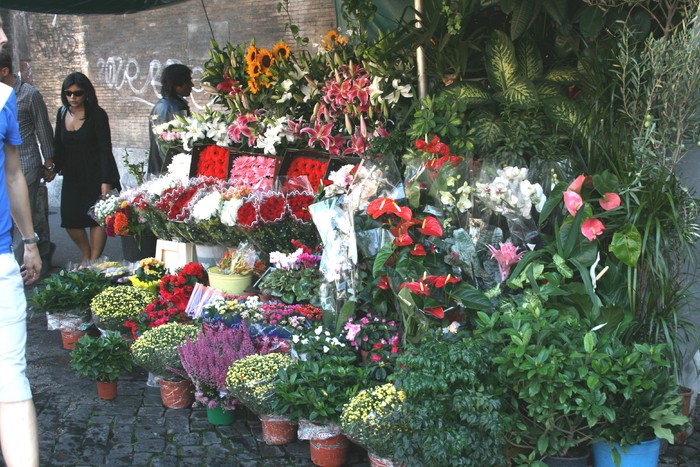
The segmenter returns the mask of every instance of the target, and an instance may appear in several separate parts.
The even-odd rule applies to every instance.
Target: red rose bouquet
[[[188,263],[173,274],[167,274],[162,278],[159,291],[161,297],[170,303],[179,310],[185,310],[196,283],[200,283],[206,285],[208,278],[206,271],[200,263]]]
[[[306,176],[311,186],[315,191],[319,186],[328,166],[328,160],[324,160],[319,158],[309,157],[297,157],[292,160],[286,173],[287,178],[290,179]]]

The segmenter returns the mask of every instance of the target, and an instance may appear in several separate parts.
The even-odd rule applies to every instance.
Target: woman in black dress
[[[80,249],[83,263],[99,258],[102,254],[106,241],[106,232],[88,215],[88,211],[102,195],[106,195],[112,189],[120,189],[118,169],[112,151],[110,128],[107,114],[98,104],[94,86],[84,74],[75,72],[67,76],[62,84],[61,97],[63,105],[57,113],[55,129],[55,148],[54,163],[63,176],[63,184],[61,194],[61,225]],[[86,228],[90,229],[89,238],[86,232]]]

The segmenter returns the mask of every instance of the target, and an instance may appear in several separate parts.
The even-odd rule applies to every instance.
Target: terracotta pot
[[[105,382],[97,381],[97,388],[98,398],[102,400],[112,400],[116,398],[117,394],[117,380],[113,381]]]
[[[62,344],[64,349],[69,350],[74,350],[76,342],[86,333],[84,331],[74,330],[61,330]]]
[[[681,398],[683,403],[681,413],[683,416],[690,417],[690,409],[691,401],[693,394],[693,390],[689,388],[683,386],[679,386],[679,390],[678,394]],[[678,432],[674,434],[674,438],[675,444],[682,444],[688,437],[693,431],[693,424],[691,423],[688,429],[684,431]]]
[[[370,462],[371,467],[404,467],[405,464],[395,460],[380,457],[375,454],[371,452],[368,452],[368,458]]]
[[[346,462],[349,445],[349,440],[344,435],[340,434],[326,439],[310,439],[310,448],[311,460],[313,464],[322,467],[340,467]]]
[[[160,383],[160,387],[162,402],[165,407],[174,409],[189,408],[194,401],[194,386],[190,381],[184,380],[170,381],[163,379]]]
[[[297,424],[290,421],[287,417],[271,415],[261,415],[260,418],[262,429],[263,439],[266,444],[271,445],[284,445],[292,442],[296,439]]]

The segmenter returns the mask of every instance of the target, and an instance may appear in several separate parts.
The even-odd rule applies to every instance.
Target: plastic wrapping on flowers
[[[301,419],[299,423],[297,434],[298,439],[303,440],[310,440],[315,439],[324,440],[343,434],[340,427],[332,423],[320,425],[314,423],[307,420]]]

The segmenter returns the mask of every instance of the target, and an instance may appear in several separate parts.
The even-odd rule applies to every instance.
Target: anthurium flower
[[[384,214],[393,214],[405,220],[410,220],[412,217],[412,211],[407,207],[401,207],[393,200],[389,198],[378,198],[370,202],[367,208],[367,214],[371,215],[373,219],[375,219]]]
[[[449,274],[446,276],[428,276],[423,280],[427,283],[433,285],[437,288],[442,288],[449,284],[455,284],[460,282],[460,279]]]
[[[583,205],[583,201],[581,197],[576,191],[566,190],[563,194],[564,199],[564,203],[568,211],[571,216],[575,216],[579,208]]]
[[[426,256],[426,251],[423,245],[419,243],[415,244],[413,248],[411,249],[410,254],[416,256]]]
[[[439,222],[436,218],[432,216],[427,216],[423,221],[420,228],[417,230],[422,234],[430,236],[434,236],[441,237],[443,233],[442,227]]]
[[[417,295],[429,296],[430,292],[427,284],[420,280],[419,281],[405,282],[400,285],[399,290],[404,288],[408,288],[412,292]]]
[[[621,203],[621,200],[618,194],[614,193],[605,193],[599,202],[602,208],[607,211],[619,207]]]
[[[390,284],[388,276],[381,276],[380,280],[377,286],[381,289],[384,290],[389,290],[390,288]]]
[[[395,228],[389,229],[390,233],[396,237],[403,235],[407,233],[410,227],[421,224],[421,221],[415,219],[411,219],[407,220],[401,219]]]
[[[407,234],[405,233],[399,234],[401,235],[395,237],[393,241],[394,245],[399,246],[399,247],[412,245],[414,242],[412,238]]]
[[[605,227],[601,221],[595,218],[589,218],[582,223],[581,230],[582,234],[591,242],[604,232]]]
[[[581,174],[572,182],[568,188],[568,190],[581,194],[580,193],[583,185],[587,177],[583,174]]]
[[[443,307],[434,307],[430,308],[424,308],[422,311],[427,314],[431,315],[439,319],[445,318],[444,317],[444,311]]]

